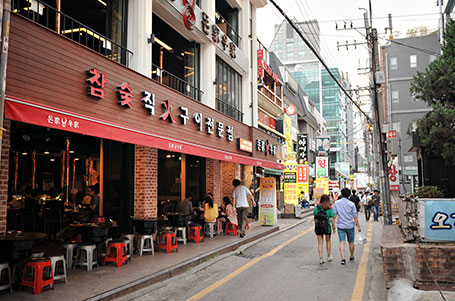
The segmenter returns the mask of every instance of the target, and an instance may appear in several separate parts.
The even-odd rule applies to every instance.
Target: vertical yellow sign
[[[329,194],[329,179],[327,178],[316,178],[316,188],[320,188],[323,189],[323,193],[325,194]]]
[[[292,130],[292,119],[286,114],[284,114],[284,129],[285,133],[287,150],[288,156],[290,156],[290,153],[293,152]],[[295,160],[295,155],[294,158]]]
[[[284,164],[284,170],[283,174],[284,180],[284,203],[287,204],[294,204],[294,205],[298,204],[298,198],[297,179],[298,165],[295,159],[296,152],[291,152],[289,155],[289,159]]]

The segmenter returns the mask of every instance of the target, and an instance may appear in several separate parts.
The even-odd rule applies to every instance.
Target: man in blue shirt
[[[340,199],[334,203],[333,210],[335,215],[335,219],[337,222],[338,234],[340,242],[339,246],[342,259],[341,264],[345,266],[346,262],[344,248],[345,247],[346,235],[348,240],[350,253],[350,261],[354,261],[354,235],[355,237],[354,226],[356,225],[359,233],[361,231],[360,226],[357,215],[357,211],[354,203],[348,200],[352,192],[347,188],[343,188],[341,191],[341,199]]]

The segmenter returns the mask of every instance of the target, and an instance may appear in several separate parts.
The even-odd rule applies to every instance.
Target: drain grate
[[[238,253],[236,254],[235,255],[235,256],[244,258],[251,259],[255,258],[257,256],[254,254],[242,253]]]

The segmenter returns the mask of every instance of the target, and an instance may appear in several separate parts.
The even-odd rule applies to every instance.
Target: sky
[[[320,23],[322,55],[330,67],[339,67],[343,72],[347,72],[353,86],[368,87],[368,77],[364,75],[357,75],[357,69],[366,67],[368,56],[366,45],[359,45],[356,50],[352,45],[347,51],[345,46],[337,50],[337,41],[341,44],[365,41],[365,29],[351,30],[336,30],[336,22],[341,29],[345,19],[349,27],[351,20],[354,27],[364,27],[363,12],[360,8],[368,8],[370,3],[366,0],[274,0],[292,20],[294,18],[299,21],[317,19]],[[439,8],[436,4],[436,0],[372,0],[373,27],[378,29],[379,37],[388,38],[385,34],[385,27],[388,27],[388,14],[391,13],[393,30],[401,31],[401,38],[405,37],[407,29],[425,25],[434,30],[438,29],[439,15]],[[282,22],[283,18],[270,2],[267,6],[257,10],[257,35],[259,39],[266,47],[270,46],[274,36],[274,25]],[[380,39],[380,45],[388,42],[384,39]]]

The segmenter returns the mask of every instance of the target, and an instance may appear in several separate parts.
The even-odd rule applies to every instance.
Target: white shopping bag
[[[357,245],[362,245],[366,244],[367,240],[366,241],[366,236],[361,232],[357,232],[355,235],[355,239],[354,243]]]

